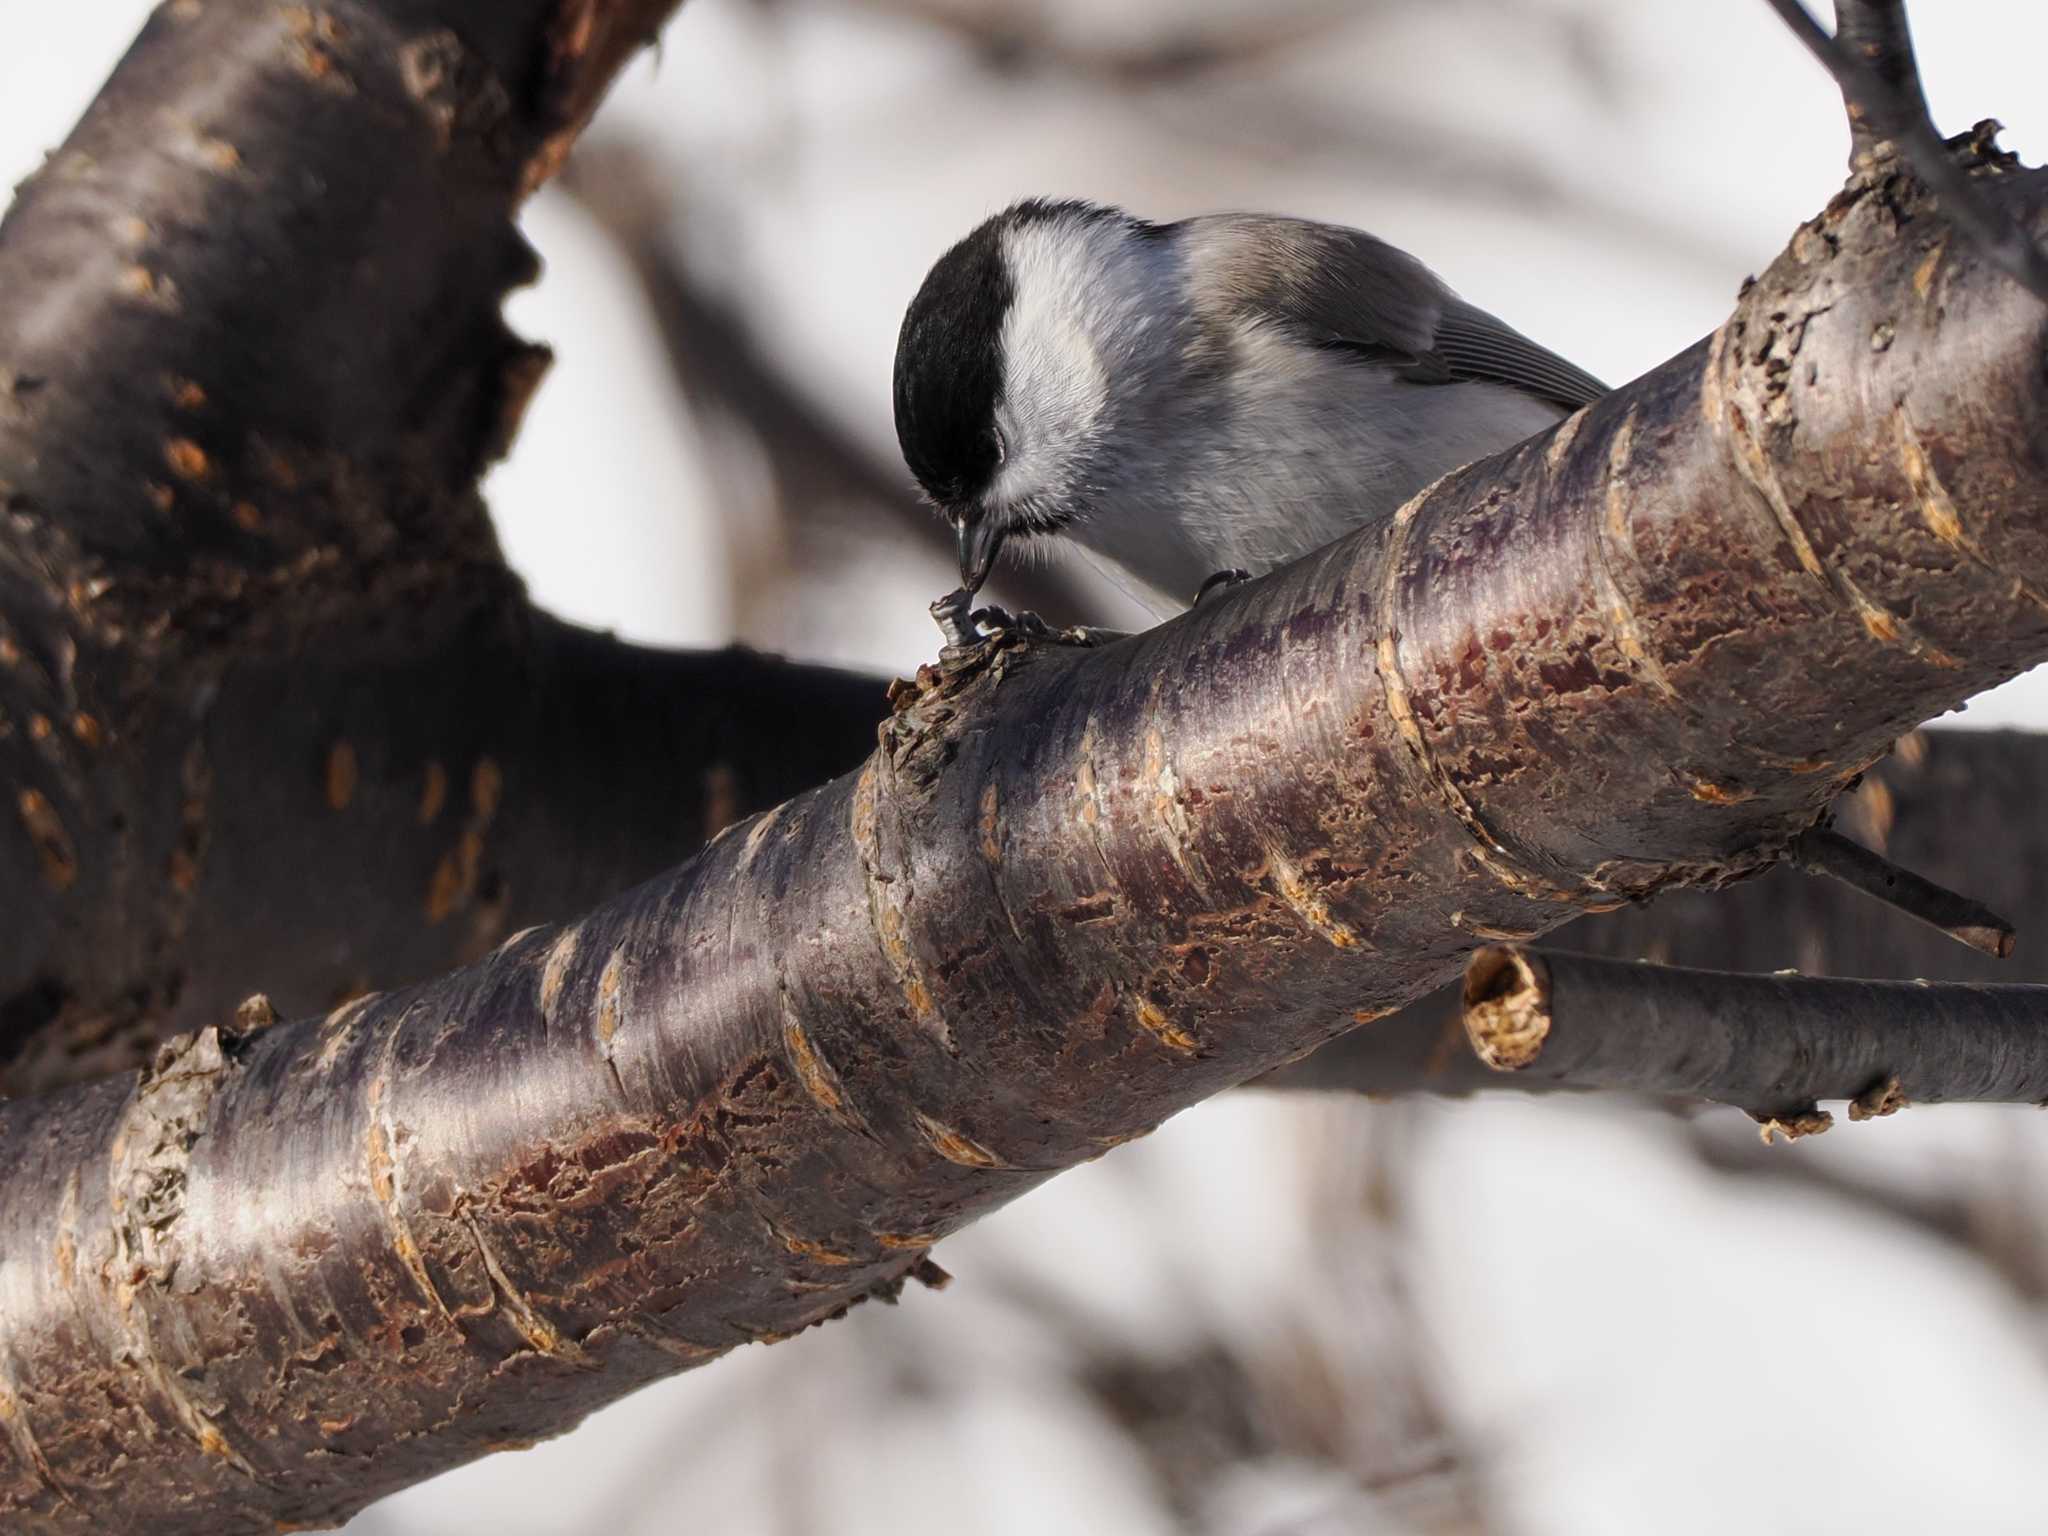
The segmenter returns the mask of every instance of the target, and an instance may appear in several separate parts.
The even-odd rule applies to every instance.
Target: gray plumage
[[[963,579],[971,589],[1004,539],[1033,534],[1063,535],[1121,568],[1161,601],[1183,605],[1209,576],[1231,567],[1257,573],[1294,559],[1361,525],[1383,519],[1439,475],[1536,433],[1605,391],[1600,382],[1454,294],[1414,258],[1358,230],[1273,216],[1222,213],[1159,226],[1095,205],[1024,203],[995,217],[940,260],[907,315],[897,359],[896,422],[908,461],[961,534]]]

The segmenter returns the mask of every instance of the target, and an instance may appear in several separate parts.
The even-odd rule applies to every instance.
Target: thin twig
[[[1905,0],[1835,0],[1836,22],[1834,49],[1844,57],[1862,60],[1895,108],[1894,117],[1900,123],[1932,121],[1922,86],[1906,8]],[[1885,125],[1872,119],[1865,105],[1845,89],[1844,103],[1850,117],[1852,136],[1852,164],[1862,168],[1872,164],[1889,136]]]
[[[1876,0],[1883,13],[1847,34],[1873,62],[1866,64],[1843,41],[1822,28],[1800,0],[1768,0],[1769,4],[1837,82],[1851,111],[1853,168],[1865,171],[1876,144],[1891,142],[1935,195],[1946,217],[1976,243],[2001,271],[2039,298],[2048,303],[2048,258],[2029,234],[1993,203],[1979,195],[1955,149],[1941,137],[1926,108],[1900,0]]]
[[[1477,951],[1467,968],[1463,996],[1465,1030],[1475,1052],[1490,1066],[1559,1084],[1701,1098],[1734,1105],[1791,1134],[1824,1129],[1828,1118],[1813,1109],[1819,1100],[1849,1099],[1852,1119],[1886,1114],[1910,1101],[2037,1103],[2048,1097],[2048,1069],[2040,1046],[2048,1035],[2048,986],[1864,981],[1695,970],[1498,945]]]
[[[1981,952],[1999,959],[2010,958],[2016,935],[2011,924],[1979,903],[1927,880],[1833,830],[1815,829],[1798,838],[1789,849],[1790,862],[1808,873],[1833,878],[1924,923]]]

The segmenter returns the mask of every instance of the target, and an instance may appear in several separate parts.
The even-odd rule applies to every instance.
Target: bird
[[[1212,213],[1159,224],[1093,201],[1027,198],[988,218],[936,260],[904,315],[894,361],[893,408],[900,449],[925,496],[954,527],[964,596],[980,590],[1002,550],[1026,539],[1067,539],[1115,569],[1156,614],[1184,608],[1215,584],[1261,574],[1392,513],[1442,474],[1539,433],[1607,392],[1602,382],[1454,293],[1415,257],[1359,229],[1266,213]]]

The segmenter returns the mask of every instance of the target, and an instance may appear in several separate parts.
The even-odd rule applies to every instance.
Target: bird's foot
[[[1203,600],[1216,590],[1233,588],[1248,583],[1253,579],[1250,573],[1242,569],[1230,568],[1215,572],[1204,581],[1194,597],[1192,606],[1199,607]]]
[[[1031,610],[1013,614],[995,604],[974,610],[971,593],[961,587],[932,603],[930,610],[944,637],[945,651],[957,654],[1003,639],[1089,648],[1125,638],[1124,632],[1086,626],[1052,627]]]
[[[972,621],[981,628],[982,638],[989,639],[1010,635],[1027,641],[1081,647],[1092,647],[1125,638],[1124,632],[1079,625],[1054,628],[1032,611],[1025,610],[1013,615],[999,606],[991,605],[973,612]]]

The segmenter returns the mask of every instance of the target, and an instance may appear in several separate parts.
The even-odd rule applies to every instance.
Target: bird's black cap
[[[957,506],[983,494],[993,480],[1002,456],[994,416],[1004,385],[1001,337],[1016,291],[1001,246],[1006,231],[1061,218],[1119,218],[1116,210],[1082,202],[1033,199],[1017,204],[985,221],[937,260],[906,313],[895,352],[894,415],[901,450],[918,483],[943,507]]]
[[[1000,460],[994,413],[1003,386],[1001,331],[1014,297],[1014,285],[1001,251],[1004,215],[989,219],[944,254],[932,268],[905,315],[895,356],[894,415],[899,443],[908,466],[925,491],[943,506],[964,502],[987,490]]]

